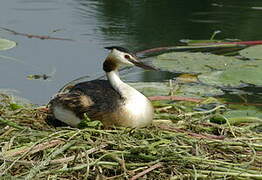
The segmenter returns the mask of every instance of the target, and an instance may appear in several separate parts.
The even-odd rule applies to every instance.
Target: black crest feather
[[[115,49],[121,51],[121,52],[130,53],[131,55],[131,52],[127,49],[123,47],[117,46],[110,46],[108,47],[103,47],[106,49],[111,50]]]

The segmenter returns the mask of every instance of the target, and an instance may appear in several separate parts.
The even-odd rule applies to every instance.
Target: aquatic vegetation
[[[199,53],[180,52],[177,52],[173,53],[169,53],[163,54],[158,56],[152,61],[153,65],[163,70],[171,71],[179,73],[191,73],[198,74],[207,72],[211,72],[215,70],[224,70],[228,69],[232,67],[232,65],[240,63],[240,60],[237,59],[233,57],[220,56],[211,54]]]
[[[217,71],[210,73],[203,74],[198,76],[200,81],[206,84],[223,87],[236,87],[234,88],[246,86],[249,84],[258,86],[262,87],[262,70],[261,72],[262,65],[262,61],[258,62],[250,62],[234,68],[223,71]]]
[[[225,87],[229,86],[232,87],[239,87],[246,84],[251,84],[259,86],[262,86],[261,72],[262,64],[262,60],[241,60],[235,57],[222,56],[214,55],[215,54],[199,53],[177,52],[175,53],[168,53],[161,55],[157,56],[152,62],[154,66],[159,68],[164,71],[170,71],[178,73],[187,73],[198,74],[199,81],[209,85]],[[247,55],[247,57],[259,58],[259,55],[255,56],[253,48],[258,49],[253,47],[239,52],[242,56]],[[246,51],[249,49],[251,51]]]
[[[262,60],[261,49],[262,51],[262,45],[258,45],[256,46],[252,46],[243,50],[239,52],[240,55],[246,58],[251,59],[258,59]]]
[[[203,97],[214,96],[222,95],[225,93],[219,89],[215,88],[215,87],[198,84],[193,83],[193,84],[188,83],[182,84],[184,83],[178,83],[173,80],[171,80],[167,82],[145,82],[129,83],[130,85],[134,87],[147,96],[162,96],[175,95],[181,97],[190,97],[199,98]]]

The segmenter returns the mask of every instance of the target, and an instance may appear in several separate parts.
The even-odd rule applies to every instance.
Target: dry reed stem
[[[131,180],[135,180],[143,176],[153,170],[159,168],[163,166],[162,163],[158,163],[141,172],[129,179]]]
[[[207,179],[230,178],[232,179],[240,177],[244,178],[261,178],[262,142],[262,134],[251,130],[250,127],[243,125],[239,126],[234,124],[215,124],[208,121],[214,114],[218,113],[224,108],[218,106],[208,111],[199,112],[186,110],[185,107],[178,104],[159,104],[157,114],[161,116],[165,115],[166,119],[170,119],[169,124],[163,124],[140,129],[118,128],[109,130],[105,130],[94,127],[88,127],[84,129],[68,128],[56,128],[41,124],[45,115],[38,116],[37,123],[33,122],[38,111],[30,108],[24,108],[24,110],[14,111],[10,110],[8,97],[0,105],[0,112],[2,116],[6,121],[0,123],[3,128],[0,132],[0,151],[3,153],[10,153],[9,156],[0,157],[1,164],[0,169],[2,177],[7,179],[12,176],[23,179],[94,179],[97,177],[108,179],[116,178],[121,179],[127,179],[131,178],[138,179],[144,176],[149,179],[157,178],[160,179],[193,179],[200,178]],[[17,125],[23,127],[23,131],[15,127]],[[16,123],[11,127],[8,123]]]
[[[61,140],[50,140],[52,141],[45,142],[37,145],[32,148],[30,147],[26,147],[22,149],[18,149],[16,152],[16,150],[12,150],[1,153],[0,156],[3,156],[4,158],[8,158],[16,156],[20,154],[22,154],[29,151],[28,155],[29,154],[33,154],[55,146],[61,144],[65,142]]]

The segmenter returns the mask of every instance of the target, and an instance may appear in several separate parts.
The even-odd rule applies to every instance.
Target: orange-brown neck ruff
[[[108,57],[104,62],[103,65],[103,69],[105,72],[109,72],[117,70],[118,66],[114,59]]]

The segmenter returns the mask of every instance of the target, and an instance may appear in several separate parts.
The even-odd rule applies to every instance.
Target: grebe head
[[[105,49],[107,49],[111,50],[104,63],[104,67],[103,69],[107,72],[111,72],[109,71],[116,70],[119,66],[120,65],[128,65],[135,66],[133,65],[140,67],[144,69],[152,70],[156,70],[156,69],[137,60],[137,57],[128,50],[122,47],[116,46],[111,46],[109,47],[105,47]]]

